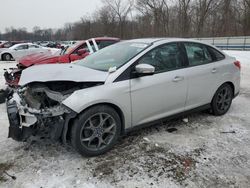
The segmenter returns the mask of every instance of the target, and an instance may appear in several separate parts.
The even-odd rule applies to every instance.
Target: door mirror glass
[[[136,73],[141,76],[152,75],[153,75],[155,71],[155,67],[151,66],[153,65],[145,64],[140,64],[136,66],[135,69]]]

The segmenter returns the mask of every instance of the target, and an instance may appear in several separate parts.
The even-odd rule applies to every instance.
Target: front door
[[[180,51],[177,43],[170,43],[157,47],[146,54],[138,61],[138,64],[149,64],[155,67],[155,75],[133,78],[130,81],[131,92],[132,112],[132,117],[133,125],[138,125],[153,121],[176,113],[181,112],[184,110],[187,92],[187,81],[185,75],[185,69],[183,69],[183,64],[182,55]]]

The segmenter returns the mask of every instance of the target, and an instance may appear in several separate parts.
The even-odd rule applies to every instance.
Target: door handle
[[[211,72],[214,73],[218,72],[217,71],[216,67],[215,69],[214,67]]]
[[[184,80],[184,77],[178,76],[177,76],[171,81],[176,82],[178,82]]]

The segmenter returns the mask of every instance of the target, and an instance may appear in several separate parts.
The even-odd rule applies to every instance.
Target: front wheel
[[[111,149],[117,141],[119,137],[121,130],[121,121],[119,116],[117,112],[112,108],[108,106],[104,105],[99,105],[91,108],[85,111],[81,114],[79,116],[74,123],[71,132],[71,142],[74,148],[81,154],[87,156],[96,156],[104,153]]]
[[[12,59],[12,58],[11,54],[5,53],[7,54],[3,54],[2,56],[2,60],[5,61],[11,61]]]
[[[214,96],[211,104],[212,108],[212,110],[213,114],[218,116],[223,115],[228,111],[231,105],[233,97],[233,91],[232,87],[228,84],[227,83],[220,86],[220,87],[216,92]]]

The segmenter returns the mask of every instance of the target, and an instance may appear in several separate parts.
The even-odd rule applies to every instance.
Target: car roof
[[[93,39],[101,41],[104,40],[109,40],[116,41],[120,41],[120,39],[119,38],[109,37],[95,37],[97,38],[93,38]],[[90,39],[86,39],[88,40],[92,40],[92,38]]]
[[[150,44],[155,43],[176,42],[193,42],[204,43],[198,40],[196,40],[185,38],[140,38],[142,39],[137,39],[127,40],[127,42],[132,42],[145,43]]]
[[[35,45],[37,44],[29,43],[18,43],[20,44],[16,44],[10,47],[10,49],[12,49],[19,46],[24,45]]]

